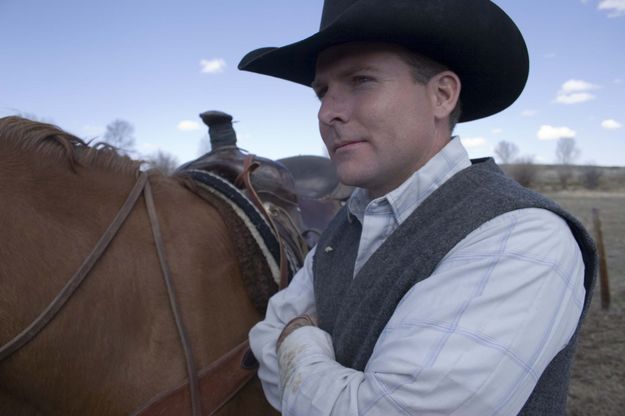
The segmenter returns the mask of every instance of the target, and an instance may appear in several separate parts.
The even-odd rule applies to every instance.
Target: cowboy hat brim
[[[392,1],[360,0],[351,5],[332,21],[322,25],[320,31],[304,40],[281,47],[260,48],[249,53],[240,61],[238,69],[276,77],[309,86],[314,79],[316,60],[319,53],[329,47],[346,42],[383,42],[396,43],[445,65],[459,76],[462,85],[460,98],[463,106],[460,121],[469,121],[492,115],[510,106],[522,92],[528,77],[529,61],[526,45],[518,28],[505,12],[489,0],[396,0]]]

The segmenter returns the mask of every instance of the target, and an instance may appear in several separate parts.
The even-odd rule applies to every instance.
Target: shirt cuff
[[[298,375],[300,369],[314,364],[320,362],[335,361],[335,356],[333,348],[331,336],[326,332],[315,326],[305,326],[295,330],[284,339],[277,352],[280,375],[280,382],[282,397],[288,388],[290,393],[297,391],[302,380]]]

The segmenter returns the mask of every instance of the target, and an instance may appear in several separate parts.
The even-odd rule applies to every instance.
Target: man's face
[[[315,79],[312,85],[321,102],[318,117],[321,136],[336,167],[339,178],[345,184],[362,187],[368,190],[371,198],[381,196],[396,188],[440,150],[446,142],[440,139],[433,107],[435,98],[429,84],[423,85],[414,80],[412,68],[401,58],[402,48],[393,44],[359,42],[338,45],[325,50],[318,56]]]

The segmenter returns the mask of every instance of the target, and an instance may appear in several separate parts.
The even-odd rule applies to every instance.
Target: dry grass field
[[[571,191],[543,192],[581,220],[593,236],[595,235],[592,218],[592,209],[597,208],[600,214],[601,226],[605,245],[611,297],[611,305],[609,311],[602,310],[600,287],[596,286],[591,309],[582,328],[572,376],[568,410],[569,416],[625,416],[625,190],[621,190],[619,184],[612,182],[609,191],[588,191],[579,189]]]

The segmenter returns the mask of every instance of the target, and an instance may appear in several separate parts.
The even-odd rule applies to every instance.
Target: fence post
[[[610,291],[606,258],[599,214],[599,210],[597,208],[593,208],[592,210],[596,244],[597,244],[597,249],[599,260],[599,273],[600,281],[601,303],[602,309],[607,310],[610,306]]]

